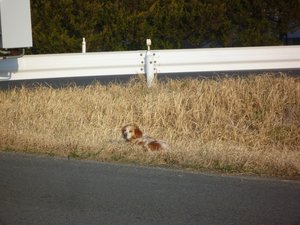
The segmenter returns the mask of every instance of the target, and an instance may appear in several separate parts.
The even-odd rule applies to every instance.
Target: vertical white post
[[[148,87],[151,87],[154,76],[154,59],[152,54],[150,50],[151,43],[151,39],[147,39],[146,41],[147,47],[147,52],[145,58],[146,71],[147,83]]]
[[[82,53],[86,53],[86,43],[85,38],[83,38],[82,45]]]

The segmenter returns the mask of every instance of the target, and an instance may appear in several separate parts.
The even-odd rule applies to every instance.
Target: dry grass
[[[203,79],[170,80],[164,83],[158,83],[151,89],[147,88],[143,79],[136,79],[126,84],[117,84],[105,85],[95,84],[84,88],[72,87],[61,89],[55,89],[47,87],[39,87],[32,89],[25,88],[0,91],[0,151],[8,150],[32,152],[54,155],[94,159],[104,161],[118,161],[144,164],[173,166],[196,169],[215,169],[230,172],[240,172],[279,176],[286,176],[300,179],[300,85],[298,77],[278,76],[270,74],[264,74],[260,76],[252,76],[245,78],[229,78],[209,80]],[[148,134],[166,140],[171,147],[168,151],[160,153],[144,152],[137,146],[133,146],[121,140],[120,128],[124,125],[133,122],[138,123]]]

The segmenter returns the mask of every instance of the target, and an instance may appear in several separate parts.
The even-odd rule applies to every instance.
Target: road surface
[[[188,172],[158,168],[151,168],[135,166],[110,164],[87,161],[68,160],[59,158],[0,152],[0,225],[63,225],[136,224],[190,225],[194,224],[215,225],[264,225],[300,225],[300,182],[248,177],[223,176],[211,174]]]

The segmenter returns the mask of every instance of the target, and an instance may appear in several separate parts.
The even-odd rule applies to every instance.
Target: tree
[[[256,0],[250,1],[244,0],[137,0],[51,0],[31,0],[33,32],[33,47],[30,52],[34,54],[42,53],[81,52],[81,41],[84,36],[87,41],[87,51],[105,51],[145,49],[145,38],[152,38],[153,48],[157,49],[176,48],[192,48],[222,46],[226,47],[233,46],[254,46],[283,44],[285,35],[289,32],[300,27],[300,0],[285,1],[275,0],[268,0],[264,1]]]
[[[82,37],[87,37],[92,43],[96,40],[98,35],[99,35],[101,24],[106,23],[100,18],[103,13],[103,7],[104,3],[100,3],[97,1],[91,1],[87,0],[83,1],[79,0],[54,0],[50,1],[46,0],[33,0],[31,4],[33,31],[33,44],[32,53],[48,53],[71,52],[79,52],[81,49],[81,45]],[[91,46],[91,51],[95,47]]]

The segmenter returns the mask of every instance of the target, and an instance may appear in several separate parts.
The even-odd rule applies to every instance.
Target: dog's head
[[[133,124],[131,124],[124,126],[122,129],[122,134],[123,138],[127,141],[131,141],[138,138],[142,137],[143,135],[142,131],[141,131],[137,125]]]

